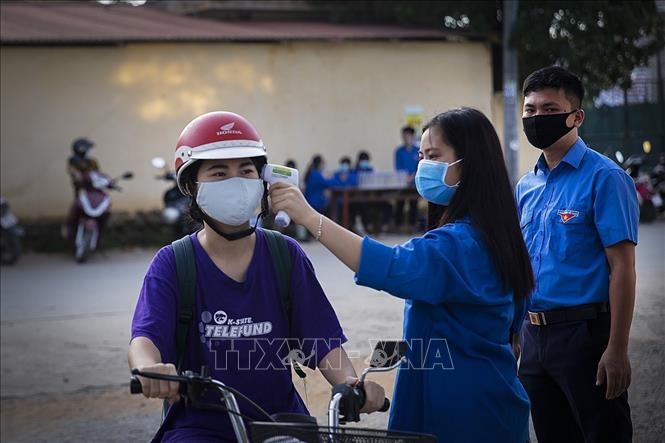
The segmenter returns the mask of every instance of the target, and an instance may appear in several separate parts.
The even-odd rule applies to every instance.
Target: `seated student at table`
[[[340,159],[339,166],[330,181],[331,188],[356,188],[358,184],[356,172],[351,167],[351,160],[349,156],[345,156]],[[348,208],[350,219],[355,221],[354,229],[358,232],[365,232],[361,217],[363,204],[361,203],[348,203]],[[337,222],[342,222],[343,206],[343,201],[340,198],[336,203]]]
[[[358,214],[362,223],[357,224],[357,231],[364,231],[364,227],[369,227],[370,222],[372,225],[372,232],[384,232],[388,230],[392,217],[392,205],[386,201],[369,203],[363,204],[358,210]],[[371,163],[369,152],[362,150],[358,154],[355,171],[358,176],[362,174],[369,174],[375,171]],[[363,229],[359,229],[362,225]]]
[[[394,165],[396,171],[405,171],[408,175],[408,187],[415,187],[414,178],[417,170],[419,159],[419,145],[415,140],[415,129],[410,126],[406,126],[401,129],[402,144],[395,149]],[[406,229],[412,232],[415,228],[417,215],[417,200],[412,199],[408,201],[408,222]],[[396,201],[395,216],[395,222],[396,228],[401,228],[404,220],[404,212],[405,200],[401,199]]]
[[[370,156],[368,152],[363,150],[364,151],[359,151],[357,158],[356,165],[354,170],[356,173],[363,172],[373,172],[375,168],[371,165]]]
[[[335,172],[330,182],[331,187],[343,188],[344,187],[357,187],[357,176],[355,171],[351,169],[351,159],[347,156],[343,156],[340,160],[338,169]]]
[[[307,169],[304,180],[304,195],[308,203],[319,212],[323,213],[327,213],[329,201],[326,191],[331,185],[330,180],[326,178],[323,174],[325,163],[321,155],[318,154],[313,156],[311,161]]]

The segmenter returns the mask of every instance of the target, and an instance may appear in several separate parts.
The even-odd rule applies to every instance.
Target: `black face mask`
[[[539,115],[523,118],[523,129],[529,142],[535,147],[541,149],[545,149],[549,147],[562,137],[572,130],[574,127],[567,127],[566,122],[567,116],[578,111],[575,109],[567,113],[563,113],[546,115]]]

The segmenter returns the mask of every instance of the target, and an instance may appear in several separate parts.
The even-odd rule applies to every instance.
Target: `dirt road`
[[[63,256],[28,255],[14,268],[3,268],[1,283],[1,422],[1,438],[3,442],[147,441],[154,432],[159,420],[160,403],[128,394],[126,353],[131,317],[143,275],[154,251],[112,251],[82,266]],[[665,431],[665,287],[663,267],[665,263],[665,222],[650,225],[641,225],[640,244],[637,250],[638,297],[632,331],[630,352],[634,376],[630,393],[636,442],[661,442]],[[370,351],[369,339],[396,338],[401,336],[402,301],[355,285],[350,271],[338,262],[319,244],[309,243],[304,246],[351,342],[345,346],[360,369]],[[323,423],[330,388],[318,373],[309,371],[307,379],[307,396],[310,409]],[[384,427],[387,414],[373,414],[364,418],[360,425],[368,427]],[[393,373],[376,377],[391,393]],[[381,239],[389,243],[401,242],[403,237],[392,236]],[[296,384],[304,397],[302,381]]]

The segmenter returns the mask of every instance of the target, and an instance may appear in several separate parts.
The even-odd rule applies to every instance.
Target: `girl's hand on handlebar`
[[[269,192],[271,199],[272,212],[276,213],[281,210],[285,211],[294,223],[302,225],[309,229],[307,222],[315,219],[314,223],[318,225],[318,220],[319,214],[309,205],[298,187],[284,183],[275,183],[270,186]]]
[[[383,407],[385,399],[385,390],[379,385],[371,381],[365,380],[363,386],[365,393],[365,403],[360,412],[363,413],[370,413],[378,411]],[[358,383],[358,379],[355,377],[347,377],[345,381],[348,385],[354,386]]]
[[[142,387],[142,393],[147,398],[157,398],[168,399],[170,404],[177,402],[180,398],[178,393],[179,387],[179,383],[170,381],[163,380],[151,379],[139,376]],[[176,367],[172,364],[155,363],[157,364],[143,366],[138,368],[142,371],[147,372],[151,372],[169,375],[177,375]]]

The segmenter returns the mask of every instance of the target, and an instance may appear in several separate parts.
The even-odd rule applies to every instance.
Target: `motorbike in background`
[[[642,167],[644,163],[644,155],[632,155],[625,160],[622,165],[624,169],[631,177],[635,184],[640,211],[640,222],[650,223],[654,221],[659,213],[663,211],[664,202],[662,197],[654,190],[650,176],[643,171]]]
[[[21,238],[24,234],[24,230],[18,223],[18,219],[11,211],[6,198],[0,197],[0,263],[3,265],[11,265],[17,262],[20,257],[22,252],[21,243]]]
[[[162,212],[162,217],[165,223],[173,227],[174,238],[180,238],[195,231],[198,227],[195,221],[191,220],[188,214],[188,209],[190,204],[191,198],[181,192],[177,184],[175,171],[166,170],[166,161],[160,157],[154,157],[151,162],[153,167],[163,172],[156,176],[156,179],[166,181],[172,183],[172,186],[164,192],[163,199],[164,208]]]
[[[84,178],[85,186],[78,190],[75,206],[78,214],[73,240],[73,247],[74,257],[77,262],[82,263],[86,261],[90,254],[96,250],[99,243],[100,234],[110,214],[111,200],[107,191],[111,190],[122,191],[116,182],[121,179],[130,179],[134,176],[132,172],[127,172],[118,178],[112,179],[98,171],[89,171]]]
[[[665,201],[665,153],[661,153],[657,164],[652,170],[649,175],[650,175],[651,184],[655,193],[660,196],[661,200]],[[660,208],[661,213],[665,212],[665,203]]]

